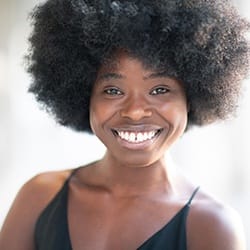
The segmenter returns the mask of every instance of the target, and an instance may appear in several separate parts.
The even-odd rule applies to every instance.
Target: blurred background
[[[104,154],[104,146],[93,136],[77,133],[56,124],[45,112],[41,111],[31,95],[26,92],[31,80],[24,70],[23,57],[28,47],[27,40],[30,30],[30,25],[27,16],[31,9],[41,1],[33,0],[0,0],[0,227],[13,200],[20,187],[29,179],[36,174],[43,171],[70,168],[76,167],[99,158]],[[244,89],[239,111],[236,119],[206,127],[202,129],[195,128],[188,132],[172,150],[172,157],[189,178],[216,197],[234,207],[242,216],[246,232],[249,250],[250,250],[250,120],[250,80],[245,80]],[[243,15],[250,19],[250,0],[234,0]]]

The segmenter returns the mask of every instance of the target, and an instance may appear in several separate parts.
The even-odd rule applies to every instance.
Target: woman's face
[[[119,53],[114,59],[112,64],[106,64],[101,67],[98,73],[91,97],[90,110],[90,122],[92,130],[107,148],[107,152],[111,158],[119,162],[128,166],[148,166],[162,159],[166,151],[183,133],[185,129],[187,121],[187,102],[185,92],[180,82],[161,73],[146,69],[138,59],[132,57],[125,53]]]

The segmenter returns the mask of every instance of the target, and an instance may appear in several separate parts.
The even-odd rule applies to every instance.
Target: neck
[[[148,194],[152,194],[158,192],[171,193],[173,190],[174,170],[172,166],[171,160],[169,156],[167,156],[152,164],[145,166],[128,166],[119,162],[114,159],[107,153],[102,160],[98,164],[98,171],[104,181],[105,185],[112,193],[123,196],[139,195]]]

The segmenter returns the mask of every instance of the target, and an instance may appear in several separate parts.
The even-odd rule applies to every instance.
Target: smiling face
[[[184,89],[180,82],[164,74],[146,69],[138,59],[132,57],[125,53],[119,53],[114,59],[115,63],[103,65],[99,70],[96,81],[93,88],[90,105],[90,122],[92,130],[107,148],[107,154],[110,158],[127,166],[147,166],[155,163],[162,159],[166,151],[183,133],[185,129],[187,121],[187,103]]]

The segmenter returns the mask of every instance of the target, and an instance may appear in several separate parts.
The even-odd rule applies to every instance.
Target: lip
[[[143,125],[128,125],[115,127],[110,130],[115,131],[120,131],[137,132],[147,132],[155,130],[159,130],[163,128],[162,127],[154,125],[150,125],[147,124]]]
[[[134,126],[124,126],[113,128],[111,130],[118,142],[122,147],[133,150],[141,150],[145,149],[154,143],[154,142],[159,136],[163,131],[163,128],[153,125],[136,125]],[[134,142],[125,139],[118,135],[122,132],[135,133],[137,134],[142,133],[142,134],[147,133],[153,132],[154,130],[155,134],[153,138],[149,138],[142,141],[132,141]]]

